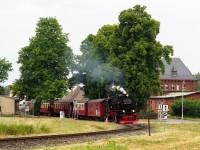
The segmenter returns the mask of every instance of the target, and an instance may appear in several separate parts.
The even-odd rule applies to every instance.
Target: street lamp
[[[183,93],[185,81],[183,79],[182,86],[182,121],[183,119]]]

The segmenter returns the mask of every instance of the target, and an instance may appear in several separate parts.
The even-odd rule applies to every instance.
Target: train
[[[68,117],[84,119],[89,119],[114,122],[122,124],[132,124],[136,122],[137,120],[136,110],[136,106],[131,98],[123,96],[119,96],[121,97],[113,97],[98,99],[84,100],[78,101],[74,100],[71,102],[61,102],[57,101],[52,104],[48,103],[43,103],[41,104],[40,113],[42,114],[51,115],[55,116],[60,114],[61,111]]]

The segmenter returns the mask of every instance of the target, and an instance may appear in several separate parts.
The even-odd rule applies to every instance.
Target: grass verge
[[[110,130],[118,128],[120,128],[123,126],[114,123],[110,123],[91,121],[78,120],[68,119],[61,119],[53,117],[51,118],[47,117],[35,118],[12,117],[0,117],[0,138],[7,137],[12,137],[16,135],[34,135],[55,134],[71,134],[75,133],[92,132],[97,131]]]
[[[26,135],[36,133],[47,133],[49,132],[49,128],[47,128],[47,127],[43,125],[37,128],[36,128],[32,125],[16,124],[18,125],[13,124],[9,125],[4,124],[0,124],[0,135]]]
[[[152,122],[152,125],[156,131],[156,132],[152,133],[152,136],[148,136],[148,133],[138,136],[134,136],[120,137],[109,139],[109,143],[105,138],[105,140],[101,140],[88,143],[79,144],[65,145],[54,146],[44,147],[39,148],[39,150],[161,150],[159,149],[166,150],[199,150],[200,148],[200,123],[188,124],[167,124],[156,122]]]

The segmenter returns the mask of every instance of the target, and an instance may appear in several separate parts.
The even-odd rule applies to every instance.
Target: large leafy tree
[[[100,56],[97,49],[94,46],[94,36],[92,35],[90,35],[82,42],[81,49],[80,49],[83,55],[80,58],[80,67],[82,75],[82,78],[81,78],[85,86],[85,92],[86,96],[92,99],[95,98],[99,98],[104,97],[106,96],[106,92],[104,86],[105,86],[105,82],[100,74],[97,73],[99,70],[100,64],[104,63],[103,62],[103,60]],[[96,73],[96,77],[95,74],[95,73]]]
[[[145,7],[137,5],[130,9],[122,11],[119,16],[119,25],[107,25],[100,28],[96,35],[92,35],[90,40],[87,37],[86,41],[83,41],[81,49],[83,54],[82,54],[81,58],[91,58],[87,56],[91,56],[93,60],[94,59],[99,61],[98,66],[103,66],[108,64],[113,67],[117,69],[120,74],[116,79],[115,76],[110,76],[112,80],[115,78],[115,84],[119,85],[125,89],[130,97],[137,101],[138,108],[144,107],[151,94],[154,93],[159,92],[160,88],[160,73],[164,71],[164,64],[162,63],[162,59],[165,59],[169,64],[170,60],[170,56],[174,53],[172,47],[167,45],[165,46],[160,43],[156,38],[159,32],[159,28],[160,26],[159,22],[154,19],[145,11]],[[106,79],[106,84],[109,83]],[[96,88],[95,91],[100,89]]]
[[[8,72],[12,70],[12,65],[9,61],[4,58],[2,59],[0,59],[0,83],[1,83],[8,79]],[[5,88],[4,87],[0,85],[0,95],[2,95],[7,94],[5,92]]]
[[[2,59],[0,59],[0,83],[1,83],[8,79],[8,72],[12,70],[12,65],[9,61],[4,58]]]
[[[90,35],[82,42],[80,50],[81,50],[82,54],[82,55],[78,57],[79,62],[78,65],[79,74],[76,74],[76,78],[85,85],[85,92],[86,96],[93,99],[96,98],[103,98],[108,96],[112,93],[110,89],[111,85],[117,82],[119,77],[121,76],[119,69],[115,67],[110,63],[108,59],[109,55],[108,51],[105,46],[105,39],[101,39],[101,36],[100,38],[102,32],[106,32],[110,30],[112,30],[113,26],[109,25],[107,25],[100,29],[97,35]]]
[[[40,18],[37,24],[36,31],[36,35],[30,39],[30,42],[28,46],[26,46],[20,50],[19,55],[18,63],[22,64],[20,68],[21,74],[20,80],[17,80],[14,86],[14,92],[20,96],[26,95],[29,99],[36,99],[39,104],[41,100],[53,101],[56,98],[61,96],[65,93],[68,86],[67,82],[68,78],[67,77],[69,73],[72,60],[72,52],[71,48],[67,45],[68,39],[67,34],[63,33],[62,29],[58,22],[56,18],[48,17],[50,18]]]
[[[120,13],[119,18],[119,24],[118,28],[115,32],[114,38],[116,39],[116,45],[112,46],[112,57],[115,58],[113,62],[116,66],[123,70],[125,79],[125,84],[123,85],[126,90],[130,96],[134,98],[137,102],[139,107],[143,107],[146,103],[152,93],[158,92],[160,89],[160,73],[164,71],[164,65],[161,59],[165,59],[169,64],[170,60],[170,56],[174,53],[173,52],[172,46],[165,46],[160,43],[156,38],[159,32],[159,28],[160,26],[159,22],[154,19],[145,11],[145,7],[137,5],[131,9],[125,10]]]

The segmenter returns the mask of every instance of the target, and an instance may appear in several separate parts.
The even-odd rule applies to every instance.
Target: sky
[[[200,1],[196,0],[129,0],[0,0],[0,58],[5,58],[11,62],[13,66],[13,71],[9,72],[9,79],[2,85],[7,85],[12,83],[20,77],[19,64],[16,63],[18,59],[18,53],[21,48],[29,44],[29,39],[35,35],[35,30],[36,24],[40,17],[56,17],[63,29],[63,32],[68,33],[70,41],[69,44],[75,54],[80,54],[79,48],[81,43],[86,37],[89,34],[95,34],[99,28],[106,24],[118,24],[118,16],[121,11],[132,7],[139,4],[147,7],[147,11],[152,17],[160,22],[160,32],[157,38],[163,45],[172,45],[174,49],[174,57],[179,57],[191,71],[194,74],[200,71],[200,64],[198,64],[198,59],[200,59],[200,37]]]

